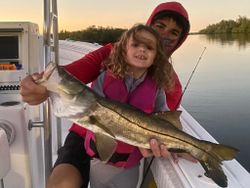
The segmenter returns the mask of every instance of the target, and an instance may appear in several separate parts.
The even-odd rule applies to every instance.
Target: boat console
[[[37,24],[26,22],[0,22],[0,130],[3,138],[7,137],[8,143],[1,141],[1,152],[3,152],[1,156],[6,156],[0,158],[0,164],[5,164],[5,166],[1,166],[0,168],[5,170],[0,178],[2,187],[18,187],[22,188],[29,187],[35,187],[32,183],[36,178],[40,184],[44,185],[43,173],[39,172],[41,168],[37,167],[43,163],[43,159],[39,156],[43,156],[42,152],[43,148],[42,143],[41,130],[28,131],[28,124],[30,119],[39,119],[40,115],[40,107],[30,107],[22,102],[19,94],[20,82],[27,74],[40,71],[40,68],[43,63],[42,38],[39,33]],[[33,165],[30,161],[34,161]]]

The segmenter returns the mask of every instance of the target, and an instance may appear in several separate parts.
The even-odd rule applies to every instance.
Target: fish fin
[[[210,159],[206,161],[207,162],[201,161],[200,162],[203,167],[205,171],[205,173],[204,175],[212,179],[215,183],[221,187],[227,187],[228,183],[227,182],[227,178],[223,171],[220,163],[212,158],[208,158]]]
[[[114,152],[117,144],[116,140],[114,139],[115,137],[114,135],[105,125],[101,124],[95,116],[89,116],[89,120],[91,124],[95,124],[96,125],[103,130],[103,132],[107,133],[109,136],[106,135],[102,133],[98,132],[95,133],[96,141],[96,148],[98,152],[100,160],[103,161],[107,162]]]
[[[180,116],[182,111],[164,111],[166,112],[161,112],[153,113],[153,117],[154,116],[162,120],[169,122],[177,128],[181,130],[182,130],[182,125],[180,121]]]
[[[170,152],[177,153],[187,153],[187,151],[183,149],[173,148],[168,148],[169,153]]]
[[[101,133],[95,133],[96,141],[96,148],[98,152],[100,160],[105,162],[108,161],[114,152],[117,145],[117,141],[112,138]]]
[[[95,124],[96,125],[111,136],[111,137],[115,138],[115,136],[110,129],[109,129],[104,125],[99,122],[95,116],[89,116],[89,120],[91,124]]]
[[[221,161],[234,159],[235,157],[238,152],[239,151],[235,148],[221,144],[217,144],[206,141],[203,141],[208,143],[210,148],[206,155],[203,155],[203,159],[199,160],[201,164],[205,170],[206,171],[205,175],[212,179],[212,180],[220,186],[223,187],[227,187],[227,178],[222,169],[221,165],[222,165]]]

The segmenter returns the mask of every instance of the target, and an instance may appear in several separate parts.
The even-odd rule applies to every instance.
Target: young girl
[[[123,35],[118,43],[114,47],[109,58],[105,63],[107,70],[100,74],[92,87],[99,95],[114,100],[130,104],[148,113],[151,113],[155,111],[164,111],[168,110],[166,104],[166,99],[163,88],[169,88],[173,85],[171,76],[172,74],[172,66],[168,63],[164,53],[164,49],[160,40],[158,33],[151,27],[143,25],[136,25],[126,32]],[[97,159],[91,160],[90,177],[90,182],[91,188],[103,188],[107,187],[128,188],[135,188],[138,182],[139,166],[139,162],[142,157],[143,149],[138,148],[122,142],[118,142],[117,148],[107,164],[104,163]],[[91,131],[87,131],[85,138],[85,148],[88,154],[92,157],[98,157],[94,143],[95,139],[94,135]]]

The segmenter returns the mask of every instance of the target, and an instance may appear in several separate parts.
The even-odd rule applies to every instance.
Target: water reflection
[[[250,45],[250,33],[248,34],[209,34],[199,35],[202,41],[203,40],[205,39],[207,42],[212,43],[218,43],[223,46],[226,45],[232,45],[236,44],[239,48],[240,49],[244,49],[248,46]]]
[[[201,62],[192,79],[191,83],[185,93],[182,101],[182,105],[218,142],[230,145],[238,148],[241,152],[237,155],[237,159],[250,173],[250,152],[249,148],[250,138],[250,128],[249,124],[250,120],[250,78],[249,74],[250,70],[250,35],[190,35],[184,45],[173,54],[173,65],[181,80],[184,89],[186,85],[187,81],[190,76],[201,53],[204,46],[208,47],[206,52],[202,58]]]

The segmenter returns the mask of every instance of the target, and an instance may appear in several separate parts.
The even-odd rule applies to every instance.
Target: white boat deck
[[[211,179],[204,176],[204,170],[199,163],[195,164],[181,158],[179,162],[180,163],[176,164],[171,160],[166,160],[158,159],[153,165],[154,176],[158,186],[158,188],[164,188],[168,187],[173,188],[208,188],[214,188],[219,187]],[[235,160],[223,162],[223,169],[228,179],[228,188],[250,188],[250,174]],[[216,140],[195,120],[186,110],[181,107],[182,113],[181,119],[184,131],[200,139],[207,140],[212,142],[216,142]]]

